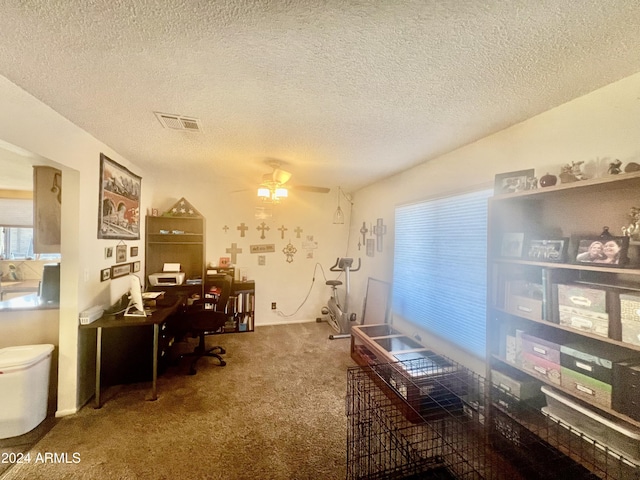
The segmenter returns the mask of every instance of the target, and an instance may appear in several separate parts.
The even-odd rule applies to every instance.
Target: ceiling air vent
[[[177,115],[154,112],[159,121],[165,128],[197,132],[201,131],[199,120],[195,118]]]

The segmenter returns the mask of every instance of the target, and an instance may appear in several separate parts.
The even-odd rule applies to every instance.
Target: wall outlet
[[[271,304],[271,308],[272,310],[276,310],[277,306],[276,308],[276,302],[272,302]]]

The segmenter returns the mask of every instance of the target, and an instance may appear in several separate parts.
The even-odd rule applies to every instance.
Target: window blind
[[[0,198],[0,225],[10,227],[33,227],[33,199]]]
[[[397,207],[395,214],[395,237],[392,312],[481,357],[485,358],[487,216],[487,200],[492,194],[492,189],[474,192]]]

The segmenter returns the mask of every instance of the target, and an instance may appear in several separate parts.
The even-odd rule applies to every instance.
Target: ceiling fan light
[[[275,189],[275,196],[279,198],[284,198],[288,197],[288,192],[287,188],[281,187]]]
[[[269,198],[271,195],[269,188],[265,187],[259,187],[257,193],[258,197],[263,198]]]

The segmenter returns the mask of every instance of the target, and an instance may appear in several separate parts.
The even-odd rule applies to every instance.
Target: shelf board
[[[599,342],[607,343],[631,350],[640,351],[640,345],[636,345],[624,342],[583,331],[548,321],[544,320],[536,320],[524,317],[521,317],[501,308],[491,307],[494,311],[517,317],[519,319],[525,321],[543,325],[559,330],[565,331],[577,335],[595,340]]]
[[[510,366],[526,374],[555,389],[568,395],[577,401],[581,401],[581,399],[573,394],[573,392],[561,386],[534,375],[529,371],[524,369],[518,365],[510,362],[498,355],[492,354],[491,356],[493,359]],[[623,414],[611,409],[602,407],[600,406],[588,405],[588,408],[593,408],[599,410],[626,422],[636,427],[640,427],[640,422],[633,419]]]
[[[201,246],[203,242],[189,241],[167,241],[163,242],[157,241],[151,241],[146,243],[149,245],[192,245]]]
[[[160,215],[155,216],[151,215],[147,215],[146,218],[149,221],[155,221],[164,222],[174,220],[188,220],[188,221],[192,220],[196,220],[200,221],[204,220],[204,217],[198,216],[182,216]]]
[[[201,237],[204,235],[201,233],[192,233],[186,232],[181,234],[167,233],[153,232],[149,232],[148,234],[149,236],[154,235],[152,236],[169,237],[177,237],[196,236]]]
[[[563,263],[557,263],[541,262],[517,259],[501,258],[497,257],[492,259],[493,263],[532,266],[535,266],[550,269],[556,269],[582,271],[623,274],[640,275],[640,269],[636,268],[614,267],[595,267],[592,265],[586,265]]]
[[[546,195],[556,193],[560,193],[572,190],[578,190],[584,188],[590,187],[593,193],[600,192],[605,192],[611,188],[610,184],[616,182],[622,184],[627,183],[631,186],[637,184],[640,180],[640,172],[635,172],[631,173],[625,173],[617,175],[610,175],[602,177],[569,183],[562,183],[549,187],[542,187],[537,189],[507,194],[494,195],[490,201],[496,201],[511,200],[515,198],[530,197],[538,195]]]

